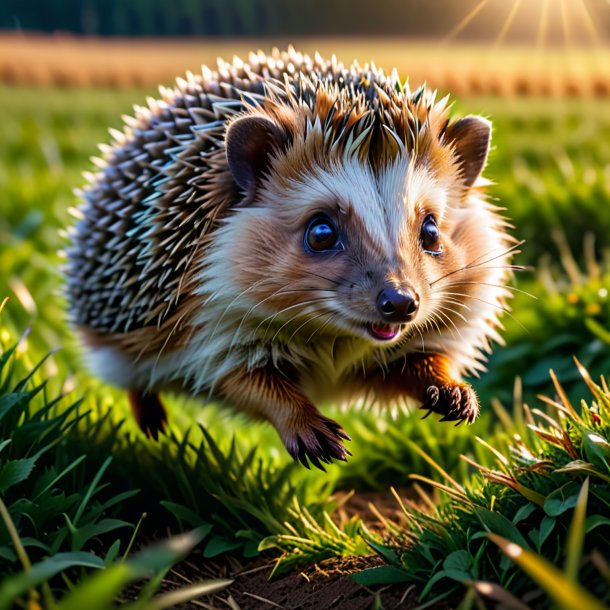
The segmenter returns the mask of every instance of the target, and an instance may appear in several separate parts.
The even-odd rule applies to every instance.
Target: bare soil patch
[[[367,587],[359,584],[350,576],[365,569],[385,565],[379,556],[349,557],[331,559],[270,580],[275,561],[268,555],[260,556],[250,561],[228,555],[214,560],[205,559],[198,550],[171,570],[160,589],[165,592],[203,580],[214,579],[230,579],[234,582],[220,593],[178,606],[184,610],[203,608],[214,610],[253,610],[279,608],[286,610],[370,610],[376,602],[387,610],[396,609],[409,609],[417,607],[419,591],[413,585],[399,584],[389,586]],[[383,521],[389,519],[399,523],[404,517],[394,496],[389,491],[371,492],[340,493],[335,497],[339,507],[332,516],[338,523],[358,513],[370,529],[383,535],[385,528]],[[418,503],[419,497],[413,488],[400,488],[396,491],[402,499]],[[130,590],[130,597],[137,597],[138,586]],[[449,608],[444,602],[430,608]]]
[[[215,610],[230,608],[234,610],[253,610],[279,608],[286,610],[369,610],[377,600],[386,610],[395,609],[410,610],[418,605],[418,592],[414,586],[405,584],[371,588],[360,585],[350,577],[352,573],[384,564],[379,557],[354,557],[328,561],[269,581],[273,565],[268,559],[260,558],[236,569],[235,560],[228,558],[213,564],[206,562],[200,564],[196,555],[173,570],[164,583],[162,590],[168,591],[195,581],[210,578],[232,578],[234,582],[218,594],[178,606],[182,610],[195,610],[203,607]],[[436,607],[443,609],[448,606],[444,603]]]

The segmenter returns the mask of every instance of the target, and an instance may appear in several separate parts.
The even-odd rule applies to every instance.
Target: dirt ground
[[[226,593],[231,595],[242,610],[277,607],[289,610],[304,609],[326,610],[333,609],[367,610],[373,608],[376,601],[385,609],[400,608],[408,609],[417,607],[417,594],[413,586],[399,585],[371,588],[361,586],[351,578],[350,573],[382,564],[381,560],[375,557],[368,558],[351,558],[347,560],[330,562],[300,573],[288,575],[274,582],[268,582],[269,568],[239,575]]]
[[[259,558],[250,565],[235,567],[235,560],[227,559],[221,564],[199,563],[195,556],[184,562],[169,574],[162,588],[167,591],[197,581],[213,578],[231,578],[234,583],[217,594],[196,600],[179,606],[180,610],[195,610],[201,608],[212,610],[253,610],[279,608],[286,610],[368,610],[375,608],[410,610],[418,605],[418,593],[413,585],[404,584],[370,588],[358,584],[349,576],[354,572],[384,564],[379,557],[359,557],[328,561],[316,566],[269,581],[269,577],[273,568],[273,562]],[[441,609],[447,608],[446,603],[435,607]],[[207,566],[203,571],[201,565]]]
[[[389,610],[398,609],[408,610],[418,606],[418,591],[413,585],[399,584],[388,586],[371,587],[361,586],[350,575],[363,569],[384,565],[383,560],[377,556],[340,558],[329,560],[269,581],[275,563],[270,556],[258,557],[248,562],[240,558],[227,556],[211,561],[203,558],[200,552],[196,552],[171,571],[162,586],[162,591],[168,591],[207,579],[231,579],[234,583],[217,594],[178,606],[182,610],[194,610],[201,607],[210,610],[253,610],[279,608],[286,610],[368,610],[373,608]],[[363,519],[369,529],[383,533],[384,526],[379,518],[400,522],[402,515],[395,498],[388,492],[360,492],[356,494],[341,493],[335,498],[339,507],[332,516],[338,522],[357,514]],[[402,497],[417,502],[417,495],[412,488],[401,488],[396,491]],[[447,609],[448,605],[444,602],[429,608]]]

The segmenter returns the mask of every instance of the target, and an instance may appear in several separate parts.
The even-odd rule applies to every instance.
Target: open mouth
[[[382,341],[390,341],[396,338],[401,332],[401,324],[372,323],[368,323],[367,328],[370,335],[377,340]]]

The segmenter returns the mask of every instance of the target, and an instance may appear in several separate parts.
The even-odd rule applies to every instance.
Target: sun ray
[[[590,11],[585,2],[585,0],[577,0],[577,2],[580,7],[581,12],[585,26],[585,27],[589,33],[591,39],[597,47],[602,46],[602,43],[600,35],[591,15]]]
[[[490,0],[481,0],[478,5],[475,6],[447,35],[443,40],[443,44],[447,44],[461,32],[478,14],[485,6]]]
[[[546,38],[548,27],[549,0],[542,0],[540,16],[540,20],[537,33],[536,42],[536,46],[539,51],[543,48]]]
[[[494,44],[494,50],[500,47],[506,36],[511,27],[517,12],[519,8],[522,3],[522,0],[514,0],[514,3],[498,35]]]
[[[567,7],[566,0],[559,0],[561,20],[564,37],[564,43],[567,48],[569,48],[571,44],[571,33],[568,16],[568,12]]]

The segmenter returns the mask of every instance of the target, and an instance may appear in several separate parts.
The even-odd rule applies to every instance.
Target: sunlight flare
[[[452,40],[469,25],[480,12],[484,8],[486,4],[488,4],[489,0],[482,0],[453,28],[445,38],[443,42],[446,44]]]
[[[499,48],[503,42],[513,23],[515,17],[522,3],[522,0],[516,0],[512,6],[504,24],[503,25],[498,35],[494,44],[494,49]]]
[[[536,41],[536,46],[538,50],[542,50],[545,42],[548,28],[548,18],[549,0],[542,0],[539,25],[538,25]]]
[[[569,47],[572,39],[568,15],[568,10],[566,0],[559,0],[560,13],[565,46]]]
[[[580,10],[585,28],[588,32],[590,36],[590,40],[592,40],[597,47],[602,46],[602,41],[598,30],[594,22],[590,12],[589,8],[584,0],[577,0],[577,3],[580,8]]]

